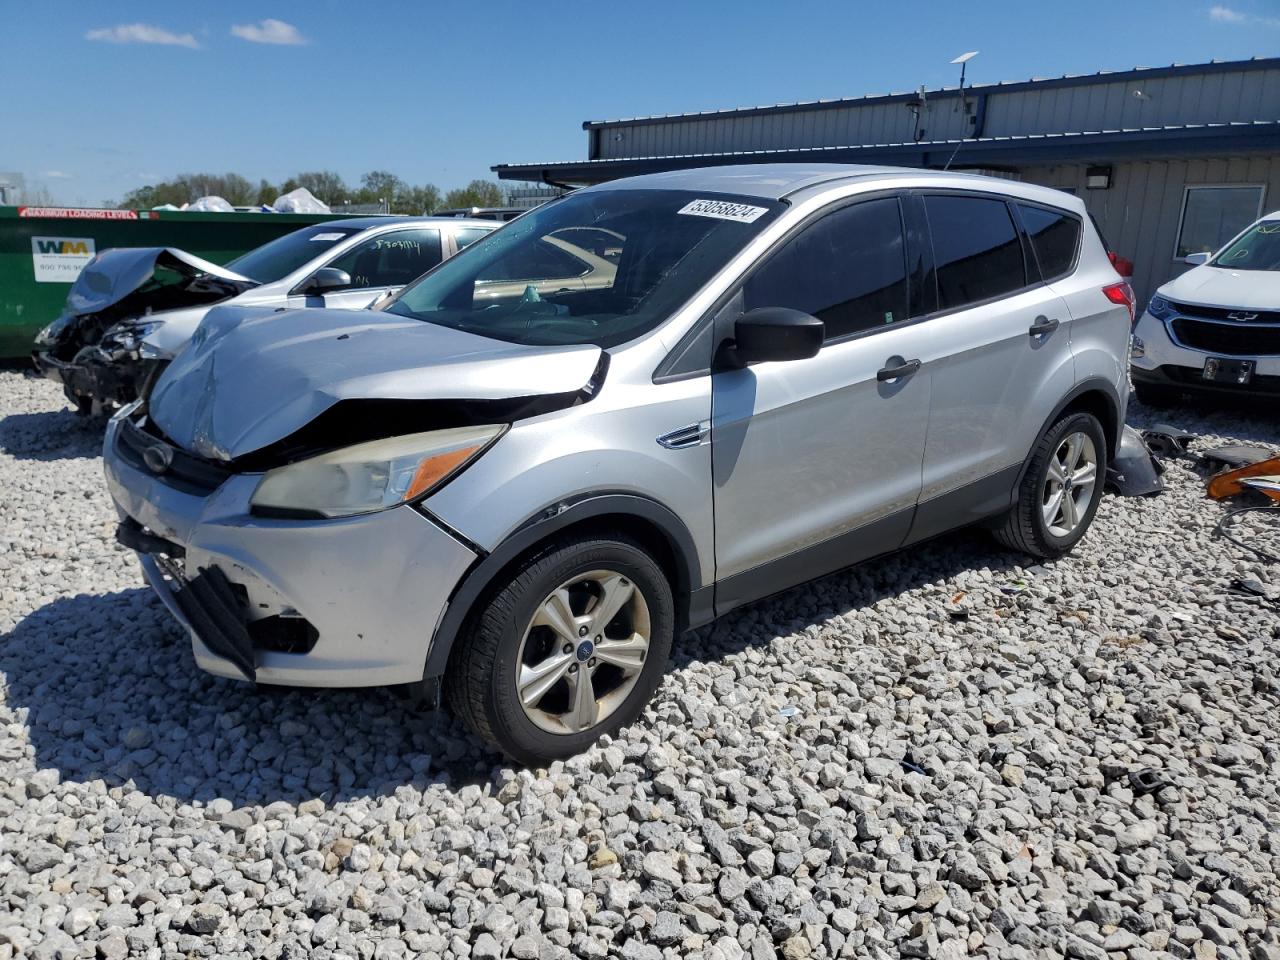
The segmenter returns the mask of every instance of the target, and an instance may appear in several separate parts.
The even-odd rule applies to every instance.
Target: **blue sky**
[[[299,170],[334,169],[352,182],[375,167],[446,189],[486,175],[492,163],[584,158],[584,120],[898,91],[956,82],[951,57],[979,48],[968,77],[974,83],[1280,53],[1280,0],[1077,1],[1067,4],[1005,0],[957,2],[732,2],[558,3],[289,3],[37,3],[0,0],[7,35],[0,46],[0,171],[17,171],[51,191],[58,202],[93,204],[178,172],[235,172],[277,181]]]

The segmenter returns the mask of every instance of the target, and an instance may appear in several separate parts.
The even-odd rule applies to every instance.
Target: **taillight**
[[[1116,272],[1122,277],[1127,278],[1132,277],[1134,270],[1134,265],[1132,261],[1112,251],[1108,251],[1108,258]]]
[[[1131,325],[1135,322],[1135,295],[1128,282],[1123,281],[1102,287],[1102,291],[1109,301],[1116,304],[1125,306],[1129,313]]]

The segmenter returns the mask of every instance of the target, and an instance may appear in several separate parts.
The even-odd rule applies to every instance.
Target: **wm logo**
[[[90,254],[87,244],[81,240],[69,240],[53,238],[34,238],[39,253],[44,254],[79,255],[85,256]]]

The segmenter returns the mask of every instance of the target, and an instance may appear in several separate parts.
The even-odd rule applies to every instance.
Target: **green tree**
[[[246,205],[255,202],[257,192],[248,179],[236,173],[216,174],[203,173],[193,174],[185,173],[153,185],[146,185],[129,192],[120,203],[127,208],[145,209],[166,204],[172,204],[179,207],[203,196],[221,196],[233,205]]]
[[[313,171],[300,173],[282,185],[282,193],[300,186],[306,188],[318,199],[326,204],[331,205],[344,202],[350,192],[340,175],[331,171]]]
[[[375,170],[363,174],[361,178],[361,188],[356,194],[356,202],[365,203],[384,202],[391,205],[398,194],[405,190],[408,185],[394,174],[383,170]]]
[[[265,179],[261,179],[257,191],[254,203],[258,205],[268,205],[273,204],[276,198],[281,195],[280,188],[272,184]]]
[[[403,185],[401,190],[397,192],[393,200],[390,212],[399,214],[420,215],[434,211],[442,206],[440,191],[433,183],[416,186]]]
[[[445,196],[443,207],[449,209],[467,207],[495,207],[503,205],[504,199],[502,191],[498,184],[491,181],[477,179],[472,181],[465,187],[449,191]]]

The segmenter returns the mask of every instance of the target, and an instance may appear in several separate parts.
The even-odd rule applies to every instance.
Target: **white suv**
[[[1196,267],[1158,289],[1135,327],[1132,343],[1131,378],[1139,401],[1154,405],[1168,405],[1187,392],[1210,393],[1226,396],[1280,395],[1280,210],[1253,223],[1216,254],[1196,253],[1184,259]]]

